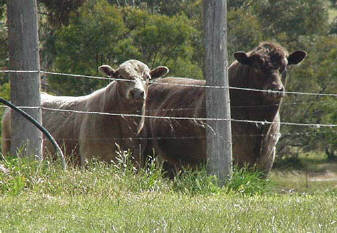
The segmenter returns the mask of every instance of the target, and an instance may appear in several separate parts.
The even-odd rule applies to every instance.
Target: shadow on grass
[[[276,160],[272,171],[271,178],[275,184],[274,192],[281,193],[330,193],[335,193],[337,188],[337,161],[332,161],[323,153],[302,153],[295,157],[280,158]]]
[[[304,162],[300,158],[296,157],[289,157],[287,158],[280,158],[276,160],[273,166],[274,169],[283,170],[305,170],[306,166]]]
[[[322,173],[326,172],[330,170],[337,171],[337,160],[332,160],[328,158],[326,154],[322,153],[303,153],[298,156],[279,158],[275,161],[273,168],[279,171],[292,171],[303,172]]]

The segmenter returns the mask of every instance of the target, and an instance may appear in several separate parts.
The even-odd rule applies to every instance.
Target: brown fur
[[[122,150],[131,149],[136,156],[139,156],[137,143],[132,138],[137,137],[137,130],[140,124],[141,118],[92,114],[87,114],[71,112],[60,112],[51,110],[47,108],[56,109],[92,112],[126,114],[135,113],[140,114],[147,95],[147,84],[146,80],[164,75],[169,71],[166,67],[158,67],[152,71],[144,64],[135,60],[129,60],[119,66],[118,70],[113,70],[110,66],[104,65],[99,68],[102,72],[112,77],[122,79],[127,79],[130,81],[114,81],[105,87],[96,91],[89,95],[77,97],[61,96],[54,96],[44,93],[41,94],[42,117],[43,124],[57,141],[60,146],[64,150],[64,154],[73,158],[75,162],[83,165],[85,161],[94,157],[106,161],[110,161],[115,159],[118,144]],[[2,136],[3,152],[5,154],[9,153],[10,149],[11,127],[11,111],[6,111],[3,120]],[[44,154],[47,152],[55,153],[54,148],[48,141],[44,140]]]
[[[280,135],[279,112],[280,105],[284,90],[281,74],[286,68],[288,64],[297,64],[306,56],[305,52],[298,51],[289,56],[285,49],[278,45],[273,43],[264,42],[258,47],[248,53],[239,52],[235,53],[236,60],[229,68],[229,83],[231,87],[250,88],[266,90],[280,91],[280,93],[267,93],[230,89],[231,109],[232,119],[243,120],[269,121],[273,124],[267,124],[232,122],[233,158],[236,164],[242,165],[246,164],[252,166],[256,165],[260,169],[268,173],[272,166],[275,155],[275,146]],[[146,120],[143,136],[152,138],[143,152],[144,155],[151,154],[152,150],[173,167],[194,166],[206,161],[206,149],[205,126],[204,122],[193,120],[155,119],[150,118]],[[197,117],[202,118],[206,117],[205,108],[205,88],[187,85],[206,85],[205,81],[170,77],[159,80],[149,87],[149,94],[147,102],[147,115],[181,117]],[[184,84],[187,86],[180,86],[174,84]]]

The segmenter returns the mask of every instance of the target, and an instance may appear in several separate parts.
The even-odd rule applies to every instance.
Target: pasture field
[[[195,172],[187,172],[174,180],[167,180],[153,162],[148,168],[135,173],[133,168],[124,160],[112,165],[94,162],[85,169],[73,168],[63,171],[59,163],[39,163],[35,161],[7,158],[0,163],[5,163],[11,173],[0,175],[0,232],[337,232],[337,182],[333,180],[314,180],[313,173],[308,177],[307,173],[302,171],[273,171],[269,180],[258,179],[259,174],[240,169],[235,172],[232,181],[224,187],[217,187],[215,178],[207,176],[205,171]]]

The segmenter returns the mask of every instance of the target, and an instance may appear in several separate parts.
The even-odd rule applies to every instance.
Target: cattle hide
[[[42,120],[43,125],[57,141],[66,156],[70,157],[77,164],[85,164],[86,161],[94,157],[104,161],[110,161],[114,160],[118,149],[125,150],[129,149],[134,152],[134,156],[139,158],[139,154],[138,147],[134,138],[137,137],[137,130],[142,129],[142,118],[118,115],[109,115],[103,113],[122,114],[142,114],[146,102],[148,85],[149,79],[159,77],[169,72],[166,67],[161,66],[151,71],[143,62],[135,60],[129,60],[120,65],[116,71],[106,64],[98,68],[100,71],[117,80],[112,82],[105,87],[96,91],[89,95],[77,97],[61,96],[54,96],[44,93],[41,94]],[[10,150],[11,126],[11,111],[7,110],[3,118],[2,139],[3,154],[8,154]],[[49,141],[44,140],[44,156],[48,152],[55,154],[54,148]]]
[[[279,110],[284,91],[284,87],[281,79],[285,79],[286,70],[289,65],[300,63],[307,54],[302,51],[297,51],[289,55],[286,50],[276,43],[264,42],[248,53],[238,51],[234,54],[236,61],[232,63],[228,70],[230,90],[231,110],[231,118],[240,121],[232,121],[233,158],[236,164],[254,166],[263,171],[268,173],[272,167],[275,156],[275,147],[280,135],[280,121]],[[167,117],[166,119],[147,118],[143,132],[143,136],[152,139],[147,141],[147,145],[143,152],[144,157],[153,152],[173,167],[178,168],[182,166],[195,166],[207,160],[206,153],[206,139],[205,128],[208,127],[204,121],[188,119],[173,119],[177,117],[205,118],[205,81],[185,78],[168,77],[157,81],[149,87],[149,95],[147,101],[147,115]],[[240,122],[242,120],[273,122],[271,124]],[[247,88],[263,90],[264,92],[247,90],[243,90],[239,88]]]

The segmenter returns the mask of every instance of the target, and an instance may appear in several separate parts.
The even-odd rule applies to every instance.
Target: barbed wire
[[[37,107],[26,107],[29,108],[40,108],[43,110],[61,112],[67,112],[81,114],[90,114],[107,116],[130,117],[143,118],[141,117],[155,119],[177,120],[181,120],[204,121],[228,121],[241,123],[245,123],[260,124],[262,125],[279,123],[280,125],[295,126],[311,127],[318,128],[325,127],[332,128],[337,127],[337,124],[332,124],[310,123],[305,123],[283,122],[276,122],[266,121],[250,120],[236,119],[218,118],[196,117],[173,116],[156,116],[146,115],[127,113],[113,113],[90,111],[73,110],[67,109],[60,109],[36,106]]]
[[[169,136],[163,137],[165,136],[147,137],[140,136],[132,137],[101,137],[97,138],[89,137],[91,138],[86,137],[87,142],[88,141],[101,141],[122,140],[154,140],[152,139],[161,140],[184,140],[203,139],[207,139],[206,135],[204,136]],[[268,134],[268,137],[269,136],[278,137],[283,136],[281,137],[288,136],[310,136],[319,134],[323,134],[325,133],[314,132],[316,133],[310,132],[312,133],[304,132],[302,133],[272,133]],[[232,137],[260,137],[267,136],[266,134],[232,134]],[[79,139],[71,138],[67,138],[61,137],[63,138],[57,138],[58,141],[79,141]],[[217,135],[213,135],[221,138],[225,139],[223,136]],[[11,138],[2,138],[5,140],[11,140]],[[43,139],[44,141],[48,141],[48,139]]]
[[[170,108],[164,109],[166,108],[154,109],[147,109],[144,111],[149,112],[173,112],[192,111],[196,109],[192,107],[188,107],[186,108]],[[281,104],[268,104],[270,105],[264,104],[260,104],[262,105],[239,105],[237,106],[231,105],[231,109],[238,108],[257,108],[268,107],[272,107],[280,105]],[[312,102],[310,101],[294,101],[296,102],[288,103],[282,103],[281,106],[292,105],[306,104],[310,104]],[[22,106],[16,106],[19,108],[26,109],[30,109],[39,108],[41,107]],[[143,111],[141,110],[136,110],[135,112],[139,113]],[[8,107],[4,106],[0,105],[0,108],[6,108]],[[330,105],[327,103],[322,103],[319,105],[325,105],[323,104]],[[317,102],[314,100],[313,100],[313,101]]]
[[[82,114],[94,114],[111,116],[147,118],[157,119],[178,120],[208,121],[228,121],[244,123],[263,124],[272,124],[276,122],[262,121],[252,120],[232,119],[218,118],[196,117],[172,116],[153,116],[140,114],[122,113],[116,113],[94,112],[75,110],[67,109],[63,109],[49,108],[41,106],[21,106],[19,107],[25,109],[34,108],[39,108],[51,111],[68,112]],[[106,78],[98,76],[83,75],[64,73],[30,70],[31,71],[15,70],[0,70],[0,73],[37,73],[37,72],[46,74],[55,75],[59,75],[75,77],[79,77],[99,79],[105,80],[124,81],[131,81],[124,79]],[[306,123],[282,122],[277,122],[282,125],[295,126],[316,127],[314,128],[327,127],[337,127],[337,124],[328,124]],[[151,82],[154,84],[158,84],[177,85],[193,87],[218,88],[226,88],[223,86],[218,86],[196,85],[185,84],[177,83],[161,83]],[[337,94],[316,93],[300,92],[285,92],[292,94],[310,95],[321,96],[332,96],[337,97]],[[229,87],[231,89],[266,92],[273,93],[280,93],[277,91],[269,91],[249,88],[245,88]],[[235,107],[253,107],[272,106],[270,105],[263,105],[259,106],[232,106]],[[178,109],[166,109],[166,111],[175,111]],[[179,111],[186,111],[186,108],[180,108]],[[156,111],[151,109],[147,112]]]
[[[0,73],[39,73],[42,71],[36,70],[0,70]]]
[[[73,74],[63,73],[51,72],[41,71],[41,73],[53,75],[66,76],[77,77],[93,79],[103,80],[120,81],[132,82],[132,80],[124,79],[119,79],[106,77],[96,76],[85,75]]]
[[[209,88],[220,89],[224,89],[228,88],[234,90],[252,91],[256,92],[275,93],[281,93],[295,95],[301,95],[318,96],[333,97],[337,97],[337,94],[333,93],[321,93],[305,92],[301,92],[285,91],[283,92],[279,91],[265,90],[250,88],[246,88],[236,87],[228,86],[230,87],[216,85],[212,86],[208,85],[186,84],[180,83],[168,83],[162,82],[150,81],[151,84],[164,85],[172,85],[190,87]],[[44,74],[64,76],[80,78],[86,78],[102,80],[120,81],[133,82],[131,81],[133,80],[112,78],[99,76],[83,75],[77,74],[63,73],[55,72],[31,70],[27,71],[21,70],[0,70],[0,73],[40,73]],[[180,77],[175,77],[178,78]]]
[[[277,123],[275,122],[266,121],[246,120],[237,119],[217,118],[197,117],[193,117],[171,116],[153,116],[137,114],[121,113],[114,113],[96,112],[92,112],[75,110],[71,110],[57,109],[51,108],[41,107],[42,109],[47,110],[53,111],[70,112],[82,114],[94,114],[103,115],[114,116],[129,117],[146,118],[157,119],[178,120],[183,120],[204,121],[228,121],[246,123],[252,123],[256,124],[256,123],[264,125],[265,124],[270,124]],[[337,124],[322,124],[302,123],[282,122],[276,122],[281,124],[281,125],[302,126],[317,127],[315,128],[326,127],[337,127]]]

